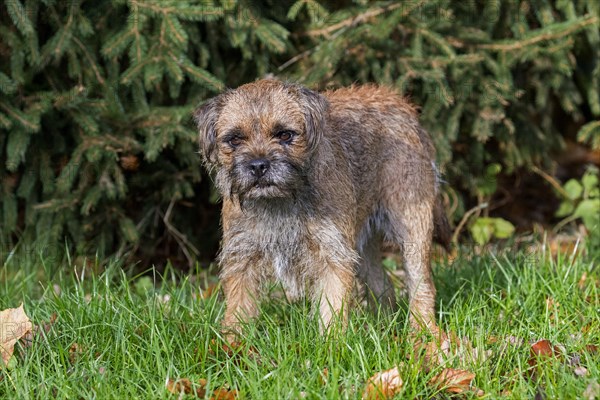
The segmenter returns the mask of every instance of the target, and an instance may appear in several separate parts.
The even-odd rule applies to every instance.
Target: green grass
[[[360,398],[367,379],[376,372],[399,365],[404,384],[398,398],[429,398],[443,395],[427,383],[442,367],[426,372],[408,336],[406,306],[394,315],[378,317],[359,310],[352,311],[348,330],[332,339],[321,337],[305,303],[291,305],[278,298],[264,304],[262,317],[247,329],[246,346],[253,346],[259,356],[243,347],[237,356],[231,358],[220,346],[219,320],[223,312],[223,301],[217,296],[201,299],[198,280],[168,270],[161,277],[151,273],[142,278],[127,273],[118,262],[91,265],[81,277],[81,260],[59,262],[30,252],[28,256],[12,256],[0,271],[0,310],[24,303],[26,312],[35,324],[40,324],[56,313],[58,318],[48,334],[39,336],[32,346],[18,353],[9,369],[0,370],[0,398],[178,398],[166,391],[165,382],[169,378],[207,379],[209,389],[227,385],[238,390],[240,398],[259,399],[334,398]],[[535,255],[526,257],[513,253],[467,257],[458,260],[451,266],[438,265],[435,269],[440,326],[468,339],[481,351],[490,351],[489,358],[472,361],[459,357],[450,358],[445,366],[470,370],[476,374],[473,384],[485,391],[487,398],[533,398],[540,389],[550,398],[579,398],[593,380],[600,380],[600,356],[585,350],[587,344],[600,345],[600,288],[594,282],[599,280],[598,251],[589,251],[585,257]],[[578,377],[565,359],[549,359],[539,368],[537,381],[532,381],[527,374],[530,342],[540,339],[563,345],[569,355],[577,354],[588,371],[588,376]],[[585,272],[589,283],[582,289],[577,284]],[[510,337],[524,339],[523,345],[509,343]],[[329,375],[325,384],[320,376],[326,367]],[[74,355],[69,349],[76,343],[80,351]],[[548,299],[559,305],[549,310]]]

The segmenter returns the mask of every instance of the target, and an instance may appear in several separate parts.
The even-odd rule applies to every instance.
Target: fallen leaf
[[[169,379],[166,384],[166,387],[168,391],[174,394],[192,394],[192,393],[198,397],[204,397],[206,393],[204,387],[207,382],[200,382],[200,387],[195,388],[189,379],[184,378],[175,380]]]
[[[236,390],[232,390],[221,388],[217,388],[211,395],[209,399],[212,400],[233,400],[237,399],[237,392]]]
[[[432,368],[443,363],[450,354],[450,340],[446,332],[440,331],[439,336],[429,341],[425,341],[425,338],[421,337],[414,338],[414,350],[416,354],[422,354],[423,358],[423,366],[426,373]],[[408,354],[407,357],[411,357]]]
[[[449,393],[456,394],[460,394],[466,391],[472,391],[478,396],[483,396],[485,392],[471,385],[472,381],[475,377],[475,374],[467,370],[461,370],[449,368],[444,369],[438,374],[432,378],[429,382],[430,385],[440,388]]]
[[[7,309],[0,312],[0,353],[2,364],[0,364],[0,368],[7,365],[13,354],[14,350],[14,344],[31,331],[33,326],[31,322],[25,313],[23,307],[23,303],[17,308]]]
[[[204,379],[199,379],[195,386],[189,379],[183,378],[175,380],[168,379],[166,383],[166,387],[168,391],[174,394],[191,394],[200,398],[205,398],[207,391],[206,392],[207,381]],[[216,388],[211,394],[209,398],[211,400],[235,400],[237,397],[237,391],[224,388]]]
[[[564,347],[561,345],[552,345],[550,341],[545,339],[542,339],[532,344],[530,350],[530,357],[527,363],[532,367],[537,366],[540,359],[561,358],[565,351]]]
[[[583,394],[583,398],[586,400],[595,400],[596,398],[600,398],[600,385],[596,380],[592,380],[594,381],[590,382],[586,389],[584,390]]]
[[[599,348],[597,347],[599,346],[592,344],[590,344],[585,346],[586,351],[590,354],[594,354],[598,353]]]
[[[403,382],[397,367],[388,370],[379,372],[374,375],[368,380],[363,394],[362,399],[375,400],[380,400],[392,398],[399,392],[403,385]]]
[[[75,363],[81,355],[83,351],[82,347],[77,343],[74,343],[70,346],[69,351],[69,360],[71,364],[75,364]]]
[[[545,338],[534,343],[531,347],[530,351],[532,356],[534,356],[551,357],[553,354],[553,350],[550,341],[546,340]]]

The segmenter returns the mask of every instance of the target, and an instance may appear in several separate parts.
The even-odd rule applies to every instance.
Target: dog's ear
[[[326,123],[329,106],[328,100],[322,95],[316,92],[301,86],[296,86],[300,101],[300,103],[303,109],[308,146],[310,151],[314,150],[322,138]]]
[[[194,119],[198,127],[200,148],[204,160],[209,164],[215,164],[217,161],[216,125],[222,108],[223,102],[222,95],[220,95],[207,101],[194,112]]]

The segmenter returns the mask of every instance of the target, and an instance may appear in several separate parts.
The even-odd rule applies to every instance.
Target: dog
[[[222,324],[227,331],[239,333],[242,323],[257,316],[261,291],[265,283],[274,280],[280,282],[291,299],[310,297],[319,316],[321,332],[327,332],[335,319],[346,323],[349,303],[356,281],[362,282],[368,290],[370,298],[390,307],[396,306],[394,290],[381,264],[381,244],[391,245],[402,251],[409,300],[410,320],[413,327],[437,330],[434,311],[436,293],[430,269],[430,254],[434,232],[438,242],[448,245],[451,232],[440,201],[434,146],[427,132],[420,126],[416,109],[390,88],[373,85],[355,86],[319,93],[302,86],[273,79],[264,79],[229,90],[203,104],[193,115],[198,127],[201,152],[207,168],[214,173],[216,186],[222,197],[222,248],[219,259],[226,309]]]

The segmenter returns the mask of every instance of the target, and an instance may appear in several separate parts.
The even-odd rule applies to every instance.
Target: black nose
[[[260,177],[262,177],[270,167],[270,162],[263,158],[259,158],[261,159],[256,159],[251,161],[247,164],[253,176]]]

